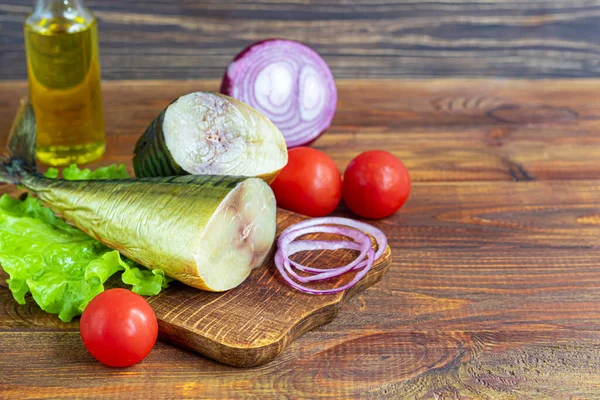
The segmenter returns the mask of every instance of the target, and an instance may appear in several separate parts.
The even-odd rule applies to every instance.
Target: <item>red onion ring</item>
[[[385,250],[387,245],[387,238],[380,230],[368,224],[346,218],[332,217],[326,217],[307,220],[293,225],[282,232],[278,240],[278,249],[275,256],[275,263],[278,270],[286,282],[295,288],[306,293],[315,294],[328,294],[340,292],[352,286],[362,279]],[[349,249],[361,252],[359,256],[349,263],[340,267],[325,269],[309,267],[291,260],[290,256],[301,251],[326,250],[336,250],[339,249]],[[321,290],[308,288],[297,282],[305,283],[332,279],[354,270],[358,271],[352,281],[338,288]],[[355,241],[341,240],[305,240],[295,241],[298,237],[312,233],[331,233],[351,238]],[[375,239],[377,246],[377,252],[373,251],[371,239],[367,234],[368,233]],[[294,269],[312,275],[304,276],[297,274]]]
[[[352,250],[360,251],[361,247],[358,243],[350,241],[318,241],[304,240],[297,242],[290,242],[289,248],[288,257],[302,251],[325,250],[351,249]],[[303,272],[312,273],[318,273],[331,270],[330,268],[326,269],[308,267],[289,259],[290,263],[297,269]],[[360,264],[351,269],[354,270],[360,269]]]
[[[355,275],[352,281],[340,287],[321,290],[308,288],[297,283],[290,278],[287,274],[283,264],[283,254],[278,250],[275,256],[275,264],[279,272],[287,283],[296,289],[305,293],[320,295],[337,293],[345,290],[353,286],[367,274],[373,265],[374,260],[370,257],[364,261],[365,267]],[[373,254],[374,250],[370,249],[369,253]]]
[[[325,250],[329,250],[331,251],[341,249],[349,249],[359,251],[361,246],[356,242],[344,240],[303,240],[301,241],[296,241],[289,243],[288,250],[288,255],[292,255],[302,251]]]
[[[386,248],[387,244],[387,239],[385,235],[382,231],[369,224],[347,218],[339,217],[323,217],[321,218],[313,218],[294,224],[283,231],[280,235],[278,241],[278,246],[280,247],[284,237],[291,232],[304,228],[317,225],[338,225],[350,227],[362,232],[368,233],[376,240],[378,248],[375,254],[375,261],[382,255]]]
[[[365,234],[359,231],[344,229],[339,227],[329,226],[318,226],[314,227],[307,227],[290,231],[282,241],[279,247],[283,254],[289,256],[287,249],[290,242],[300,236],[311,233],[331,233],[349,237],[357,241],[361,247],[359,256],[353,261],[343,266],[329,270],[310,277],[303,277],[293,274],[295,278],[302,282],[308,282],[326,279],[340,275],[352,269],[356,266],[366,257],[368,252],[371,248],[371,241]],[[289,257],[284,257],[284,262],[289,265]]]

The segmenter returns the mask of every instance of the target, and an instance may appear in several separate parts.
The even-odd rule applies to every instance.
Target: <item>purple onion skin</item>
[[[292,41],[292,40],[280,38],[269,38],[254,43],[248,46],[238,53],[230,63],[230,64],[237,61],[242,58],[250,51],[255,47],[263,44],[267,42],[283,40],[284,41]],[[228,74],[228,68],[226,68],[222,79],[221,86],[219,92],[225,95],[232,96],[231,79]],[[291,146],[288,145],[288,148],[292,148],[296,147],[312,145],[318,138],[326,132],[329,127],[328,126],[313,138],[310,140]],[[307,46],[300,42],[296,42],[304,46]]]
[[[227,72],[225,72],[224,77],[223,75],[221,86],[219,91],[220,93],[225,95],[230,96],[230,82],[231,82],[228,76]]]

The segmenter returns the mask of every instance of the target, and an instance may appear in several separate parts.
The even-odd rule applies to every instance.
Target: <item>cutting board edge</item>
[[[392,260],[391,250],[389,245],[378,262],[380,268],[366,275],[358,284],[347,290],[337,299],[305,316],[279,337],[270,342],[260,346],[248,346],[244,347],[234,346],[199,335],[197,335],[181,326],[159,319],[159,337],[166,342],[191,350],[220,363],[235,367],[245,368],[259,366],[272,361],[279,356],[289,344],[307,332],[320,326],[328,324],[334,320],[349,299],[383,279],[390,267]]]

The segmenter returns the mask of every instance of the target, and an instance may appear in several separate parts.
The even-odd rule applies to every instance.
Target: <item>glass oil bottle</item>
[[[97,25],[96,19],[83,5],[81,0],[37,0],[34,11],[26,20],[24,30],[29,83],[29,97],[36,114],[37,130],[37,156],[40,161],[51,166],[67,165],[71,163],[83,164],[101,157],[105,149],[105,138],[101,91]]]

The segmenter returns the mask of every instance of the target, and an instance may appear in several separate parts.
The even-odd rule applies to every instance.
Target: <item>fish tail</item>
[[[0,158],[0,182],[5,183],[20,184],[24,172],[33,173],[37,171],[35,158],[36,132],[36,124],[34,111],[30,103],[25,99],[23,99],[12,126],[8,141],[8,156],[4,156]]]

